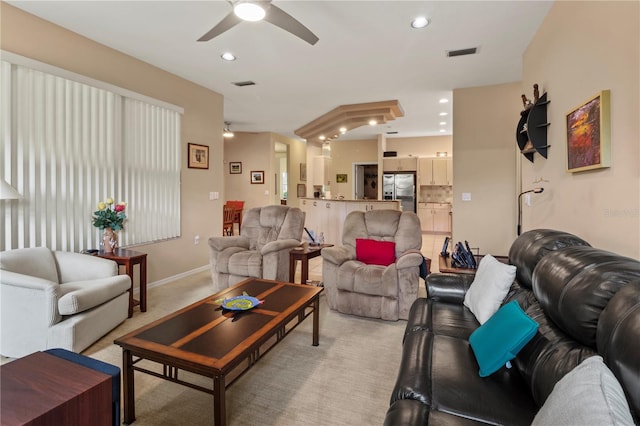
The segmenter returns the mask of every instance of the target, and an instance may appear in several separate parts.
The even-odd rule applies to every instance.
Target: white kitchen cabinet
[[[452,162],[452,158],[420,158],[419,165],[420,165],[419,176],[419,181],[420,185],[425,186],[433,185],[434,186],[445,186],[452,185],[453,181]]]
[[[451,233],[451,205],[447,203],[419,203],[417,209],[422,231],[428,232]]]
[[[417,157],[392,157],[388,158],[383,158],[383,172],[413,172],[417,171],[418,159]]]
[[[299,207],[305,214],[305,226],[309,231],[313,230],[317,236],[324,233],[325,243],[336,244],[341,244],[345,218],[351,211],[369,211],[377,209],[400,209],[399,202],[395,201],[356,201],[313,199],[306,199],[300,199]],[[308,240],[306,233],[303,233],[303,240]]]
[[[329,157],[321,156],[317,156],[313,158],[313,185],[322,185],[331,186],[331,179],[332,159]]]

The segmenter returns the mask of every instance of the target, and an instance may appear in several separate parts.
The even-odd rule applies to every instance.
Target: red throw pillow
[[[389,241],[382,241],[367,239],[360,239],[356,238],[356,259],[364,263],[378,265],[387,266],[395,262],[395,242]]]

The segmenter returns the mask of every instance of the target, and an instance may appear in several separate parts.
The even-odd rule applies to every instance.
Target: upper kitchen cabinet
[[[417,170],[418,161],[417,157],[388,157],[383,159],[383,172],[416,172]]]
[[[419,165],[419,181],[420,185],[425,186],[431,185],[438,186],[448,186],[453,184],[453,173],[452,158],[420,158]]]
[[[331,176],[332,160],[330,157],[322,156],[317,156],[313,158],[313,185],[324,185],[331,186]]]

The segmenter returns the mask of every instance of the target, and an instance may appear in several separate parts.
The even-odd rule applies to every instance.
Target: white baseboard
[[[208,264],[173,276],[172,276],[156,281],[147,284],[147,290],[152,288],[161,286],[180,279],[208,270],[210,266]],[[136,289],[134,290],[134,294],[139,294],[139,289],[136,285]]]

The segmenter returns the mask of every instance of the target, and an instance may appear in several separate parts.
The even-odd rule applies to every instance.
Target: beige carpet
[[[232,425],[375,425],[383,422],[398,369],[401,352],[401,341],[406,321],[388,322],[340,314],[328,309],[324,295],[320,302],[320,347],[311,346],[312,320],[308,318],[227,390],[227,422]],[[136,425],[212,425],[213,399],[211,395],[141,373],[135,373],[136,403]],[[210,294],[211,280],[208,272],[203,272],[177,282],[150,289],[148,293],[148,312],[142,314],[136,309],[133,316],[82,353],[121,367],[121,348],[113,344],[114,339],[124,334]],[[211,386],[210,379],[189,375],[201,385]]]

